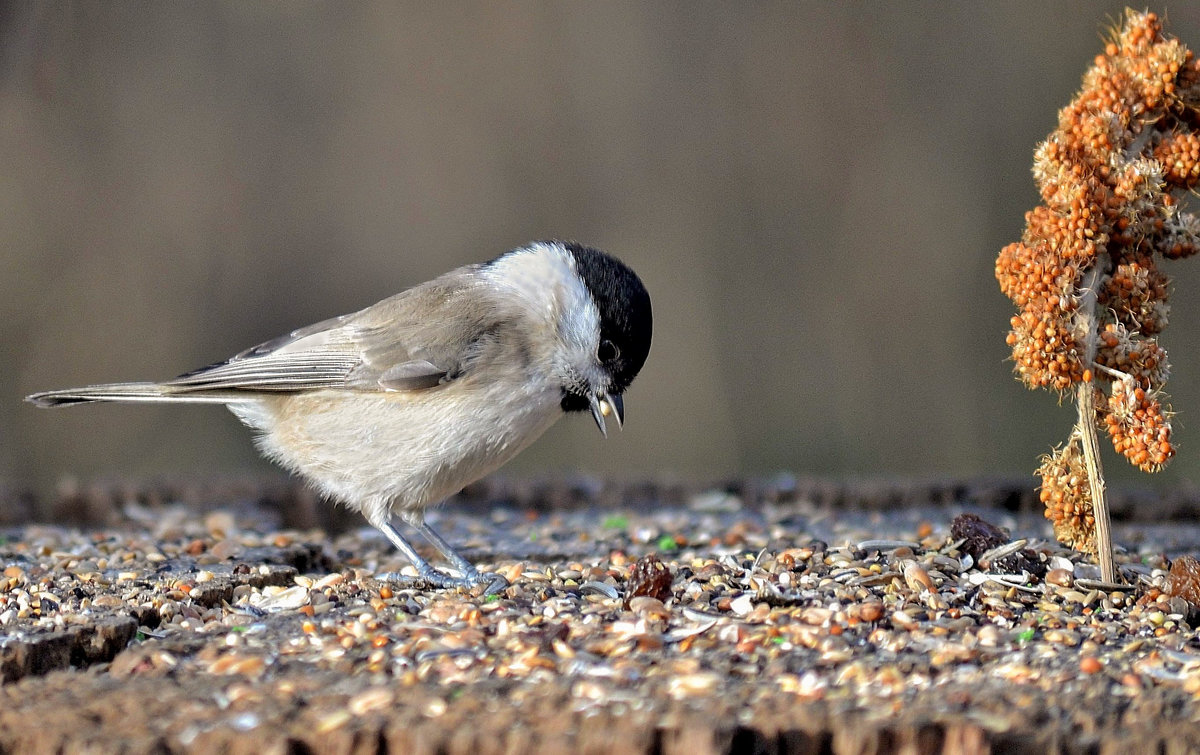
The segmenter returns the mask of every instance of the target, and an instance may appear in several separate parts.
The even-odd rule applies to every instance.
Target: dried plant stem
[[[1082,383],[1077,386],[1078,423],[1076,428],[1082,439],[1082,451],[1090,489],[1095,527],[1096,548],[1103,581],[1111,583],[1116,582],[1116,576],[1108,507],[1097,433],[1095,424],[1094,389],[1090,383]]]
[[[1095,524],[1096,550],[1103,580],[1112,584],[1116,579],[1110,522],[1097,432],[1094,400],[1095,388],[1091,382],[1082,382],[1076,385],[1076,396],[1078,415],[1076,430],[1082,440],[1082,448],[1091,496]],[[1098,290],[1110,265],[1109,256],[1101,251],[1086,275],[1079,296],[1079,307],[1077,313],[1077,325],[1084,335],[1085,353],[1084,365],[1093,365],[1096,356],[1098,333],[1098,322],[1096,313]]]

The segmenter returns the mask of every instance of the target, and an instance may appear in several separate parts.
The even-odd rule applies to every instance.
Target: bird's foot
[[[426,564],[424,569],[419,567],[417,576],[409,576],[394,572],[378,574],[377,579],[407,587],[443,589],[458,589],[471,590],[482,585],[486,586],[481,596],[497,594],[507,588],[510,584],[506,578],[496,573],[481,572],[473,567],[461,576],[450,575]]]

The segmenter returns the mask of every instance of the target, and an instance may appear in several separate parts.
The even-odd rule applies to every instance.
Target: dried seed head
[[[1170,441],[1171,429],[1168,412],[1163,409],[1161,392],[1153,389],[1148,391],[1138,385],[1131,376],[1114,381],[1108,403],[1108,411],[1102,419],[1117,451],[1121,453],[1132,463],[1144,471],[1157,472],[1175,453]]]
[[[1064,544],[1081,551],[1091,553],[1096,553],[1095,522],[1090,488],[1078,438],[1073,435],[1066,445],[1056,449],[1050,454],[1043,456],[1039,474],[1042,480],[1039,495],[1045,507],[1044,515],[1052,524],[1056,538]]]
[[[1153,258],[1149,255],[1135,255],[1116,264],[1105,286],[1103,297],[1114,305],[1112,314],[1120,325],[1129,330],[1138,331],[1146,336],[1160,333],[1166,326],[1170,307],[1168,303],[1169,278],[1156,268]]]
[[[1169,373],[1168,357],[1156,337],[1168,324],[1170,279],[1159,268],[1162,258],[1180,258],[1200,251],[1200,219],[1180,209],[1176,196],[1200,187],[1200,61],[1178,40],[1165,38],[1158,15],[1127,11],[1123,22],[1084,76],[1079,94],[1059,112],[1057,128],[1036,148],[1033,170],[1043,203],[1027,213],[1023,238],[1001,250],[994,269],[1002,291],[1019,307],[1007,338],[1018,377],[1029,387],[1045,387],[1063,393],[1084,382],[1096,387],[1097,422],[1107,430],[1117,450],[1143,471],[1158,471],[1173,454],[1169,414],[1162,391]],[[1064,542],[1090,542],[1092,529],[1089,487],[1069,481],[1083,476],[1076,439],[1044,460],[1042,493],[1048,514]]]

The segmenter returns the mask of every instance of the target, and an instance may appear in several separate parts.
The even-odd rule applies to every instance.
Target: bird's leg
[[[409,517],[403,517],[407,523],[411,526],[436,548],[450,563],[458,571],[465,577],[477,577],[480,573],[473,564],[468,561],[462,556],[446,541],[428,525],[422,516],[417,515]]]
[[[385,521],[375,525],[409,561],[416,567],[419,576],[426,581],[440,585],[442,581],[450,577],[435,568],[420,556],[416,550],[391,522]],[[391,578],[398,576],[390,573],[381,576]]]
[[[389,520],[375,525],[413,565],[417,570],[419,579],[434,587],[441,588],[470,588],[480,584],[487,584],[488,588],[485,594],[493,594],[507,587],[508,581],[496,574],[483,574],[458,554],[421,519],[413,524],[414,528],[433,543],[464,576],[460,577],[449,575],[435,568],[419,555],[416,550]],[[398,574],[389,573],[378,576],[391,581],[405,581],[406,578]]]
[[[431,543],[442,554],[470,585],[485,584],[489,585],[488,589],[485,594],[492,594],[508,586],[507,580],[498,574],[481,572],[454,549],[450,544],[428,525],[422,513],[416,513],[408,516],[403,516],[406,522]]]

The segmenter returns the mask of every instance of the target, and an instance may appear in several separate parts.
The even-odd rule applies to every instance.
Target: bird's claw
[[[419,571],[418,576],[410,576],[392,572],[377,574],[377,579],[410,588],[453,589],[471,590],[482,585],[486,585],[481,597],[497,594],[510,586],[510,582],[502,575],[474,570],[461,576],[454,576],[430,567]]]
[[[486,597],[498,594],[509,587],[511,583],[504,576],[494,573],[480,573],[486,582],[487,586],[481,597]]]

